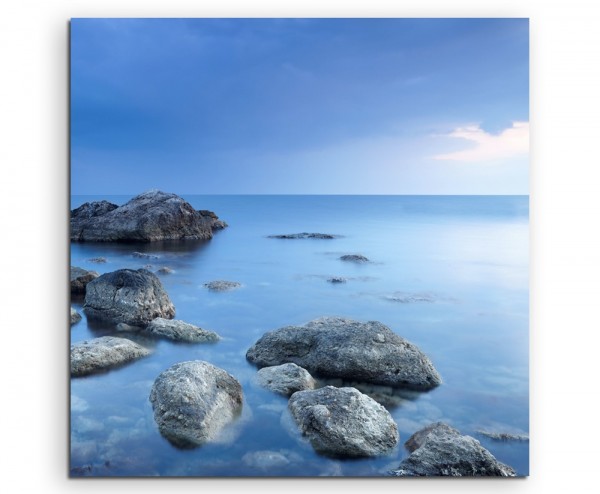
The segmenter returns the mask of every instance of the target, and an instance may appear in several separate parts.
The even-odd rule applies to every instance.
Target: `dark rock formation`
[[[193,343],[210,342],[218,341],[221,338],[214,332],[202,329],[194,325],[178,320],[172,320],[161,318],[156,318],[148,324],[144,332],[176,341]]]
[[[75,377],[82,376],[105,370],[115,366],[123,364],[148,355],[152,352],[128,339],[106,336],[78,343],[71,346],[71,375]]]
[[[197,211],[187,202],[175,194],[153,190],[138,195],[122,206],[117,206],[106,201],[87,203],[71,211],[71,241],[90,241],[105,242],[134,241],[147,242],[160,240],[185,239],[212,239],[213,230],[222,228],[227,225],[218,219],[214,213],[205,210]]]
[[[317,390],[300,391],[293,394],[289,400],[288,407],[302,434],[307,437],[316,451],[326,455],[338,457],[367,457],[387,454],[397,445],[399,438],[397,427],[388,411],[372,399],[353,388],[339,388],[328,386]]]
[[[480,445],[479,441],[469,436],[461,435],[459,431],[443,423],[435,423],[417,432],[406,443],[406,447],[412,454],[400,463],[398,469],[390,472],[391,476],[447,476],[458,477],[491,476],[512,477],[516,476],[515,471],[510,467],[497,461],[491,453]]]
[[[88,271],[79,267],[70,266],[70,278],[71,294],[84,294],[86,290],[86,285],[91,281],[99,276],[98,272],[92,271]]]
[[[240,383],[225,371],[206,362],[200,361],[190,361],[176,364],[160,374],[155,381],[150,394],[155,419],[162,435],[175,445],[181,447],[193,447],[215,439],[223,427],[240,414],[242,406],[242,389]]]
[[[340,260],[347,261],[347,262],[364,263],[370,262],[370,260],[366,257],[362,255],[356,254],[351,254],[347,255],[340,256]]]
[[[339,235],[317,233],[313,233],[301,232],[303,233],[285,234],[273,235],[269,235],[268,238],[285,239],[308,239],[306,238],[315,239],[334,239],[343,237]]]
[[[334,284],[346,283],[347,281],[347,279],[343,277],[332,277],[327,279],[328,282]]]
[[[70,310],[70,324],[72,325],[78,322],[82,319],[82,317],[76,310],[71,307]]]
[[[298,391],[314,389],[316,385],[316,382],[308,371],[297,365],[292,363],[289,363],[276,366],[264,367],[257,372],[257,380],[260,385],[277,393],[289,396]]]
[[[209,281],[203,285],[211,291],[221,292],[222,291],[229,291],[241,287],[241,283],[233,281],[219,280],[214,281]]]
[[[123,269],[104,274],[87,284],[84,309],[88,316],[118,323],[122,322],[134,326],[144,326],[157,317],[173,318],[175,314],[175,309],[157,276],[149,271],[142,269],[137,270]]]
[[[260,367],[279,365],[290,362],[301,366],[317,377],[339,378],[417,390],[428,390],[441,384],[441,378],[428,357],[415,346],[391,331],[387,326],[375,321],[364,323],[343,318],[325,317],[310,322],[303,326],[289,326],[264,334],[248,351],[246,356],[249,361]]]

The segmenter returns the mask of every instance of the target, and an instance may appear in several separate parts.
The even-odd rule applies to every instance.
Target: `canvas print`
[[[521,18],[136,19],[87,18],[70,21],[70,477],[520,477],[529,475],[528,282],[529,22]]]

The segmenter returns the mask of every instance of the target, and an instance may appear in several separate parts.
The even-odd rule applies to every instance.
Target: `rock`
[[[370,260],[366,257],[362,255],[355,254],[352,254],[348,255],[344,255],[339,258],[341,260],[351,262],[359,263],[363,263],[370,262]]]
[[[448,476],[457,477],[490,476],[513,477],[517,475],[512,468],[497,461],[491,453],[480,445],[479,441],[469,436],[461,435],[459,431],[443,423],[438,422],[427,427],[414,434],[405,444],[412,454],[400,463],[398,469],[390,472],[391,476]]]
[[[87,286],[84,306],[84,310],[88,316],[103,319],[117,323],[121,322],[134,326],[144,326],[157,317],[173,318],[175,314],[175,309],[157,276],[149,271],[142,269],[136,270],[123,269],[104,274],[91,282]]]
[[[220,339],[219,335],[211,331],[205,330],[191,324],[178,320],[170,320],[162,318],[156,318],[148,324],[144,331],[153,335],[167,338],[172,340],[192,343],[209,342],[214,342]]]
[[[397,445],[399,438],[397,427],[388,411],[372,399],[353,388],[339,388],[328,386],[317,390],[299,391],[291,396],[288,407],[302,434],[307,437],[316,451],[323,454],[336,457],[367,457],[387,454]]]
[[[106,263],[107,261],[108,260],[104,257],[97,257],[89,259],[89,262],[98,263]]]
[[[477,434],[484,436],[491,439],[495,441],[509,441],[528,442],[530,437],[526,434],[516,434],[501,432],[495,432],[480,430],[476,430]]]
[[[174,270],[168,267],[165,266],[160,268],[157,271],[157,273],[162,274],[170,274],[174,273]]]
[[[151,254],[139,252],[133,252],[132,255],[133,257],[147,259],[158,259],[161,257],[158,255]]]
[[[205,287],[212,291],[217,291],[217,292],[234,290],[235,289],[241,287],[241,283],[233,281],[215,280],[204,284]]]
[[[314,389],[317,383],[306,370],[293,363],[288,363],[276,366],[264,367],[257,372],[257,381],[261,386],[288,397],[297,391]]]
[[[181,447],[193,447],[215,439],[225,426],[241,413],[242,403],[242,389],[240,383],[232,376],[223,370],[204,361],[189,361],[176,364],[160,374],[153,384],[150,395],[155,420],[162,435],[175,445]]]
[[[319,233],[311,233],[303,232],[301,233],[287,234],[273,235],[269,235],[268,238],[285,239],[305,239],[309,238],[314,239],[330,239],[341,238],[340,235],[327,234]]]
[[[91,281],[99,276],[98,272],[92,271],[88,271],[79,267],[70,266],[70,274],[71,294],[81,294],[85,293],[86,289],[86,285]]]
[[[275,451],[263,450],[265,451],[259,451],[246,453],[242,458],[242,462],[246,465],[254,468],[263,469],[277,468],[289,465],[290,461],[283,453]]]
[[[78,322],[82,319],[82,317],[72,306],[70,309],[70,324],[72,325]]]
[[[150,354],[149,350],[128,339],[108,336],[104,336],[87,341],[85,341],[71,345],[71,375],[77,377],[86,375],[105,370],[115,366],[124,364]]]
[[[431,389],[441,384],[441,378],[428,357],[414,345],[397,335],[380,322],[372,321],[364,323],[344,318],[325,317],[314,320],[303,326],[290,326],[266,333],[247,351],[246,358],[259,367],[272,366],[290,362],[299,365],[316,377],[337,378],[422,391]]]
[[[419,302],[426,302],[431,303],[435,301],[435,299],[432,295],[428,294],[412,294],[408,293],[396,292],[396,293],[382,297],[387,300],[403,304]]]
[[[212,212],[204,210],[197,211],[187,202],[177,195],[156,190],[152,190],[138,195],[122,206],[117,206],[106,201],[87,203],[71,211],[71,220],[70,224],[72,241],[95,241],[100,242],[117,241],[136,241],[147,242],[161,240],[194,239],[212,239],[213,230],[222,228],[227,225]]]
[[[347,281],[347,279],[343,277],[332,277],[327,279],[328,282],[334,284],[346,283]]]
[[[117,331],[128,332],[138,332],[144,328],[139,326],[134,326],[121,322],[116,325],[116,329]]]

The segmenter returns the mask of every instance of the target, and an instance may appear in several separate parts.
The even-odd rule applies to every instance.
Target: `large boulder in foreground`
[[[115,337],[105,336],[86,341],[81,342],[71,345],[71,375],[75,377],[83,376],[107,370],[113,367],[121,365],[145,356],[149,355],[151,351],[128,339]]]
[[[145,329],[146,332],[155,336],[162,337],[176,341],[191,343],[215,342],[220,339],[219,334],[179,320],[172,320],[161,318],[155,318]]]
[[[122,269],[113,272],[107,273],[95,279],[87,285],[85,299],[83,308],[88,316],[106,320],[116,323],[123,323],[134,326],[144,326],[157,317],[172,319],[175,314],[175,309],[159,278],[154,274],[144,269],[133,270],[129,269]]]
[[[397,445],[399,438],[397,427],[388,411],[372,399],[352,387],[340,388],[328,386],[317,390],[300,391],[293,394],[289,400],[288,407],[302,434],[307,437],[316,451],[329,456],[340,457],[368,457],[388,454]]]
[[[235,378],[222,369],[203,361],[189,361],[176,364],[160,374],[154,382],[150,395],[155,420],[162,435],[175,445],[181,447],[191,447],[200,445],[217,437],[221,429],[241,413],[243,396],[241,385]]]
[[[290,362],[301,366],[317,377],[336,378],[417,390],[428,390],[442,383],[440,376],[427,356],[414,345],[397,335],[380,322],[372,321],[364,323],[344,318],[326,317],[314,320],[303,326],[290,326],[266,333],[248,350],[246,356],[249,361],[261,367],[278,365]]]
[[[278,366],[264,367],[257,372],[257,381],[259,385],[270,390],[283,395],[289,396],[298,391],[314,389],[316,385],[316,382],[309,372],[295,364],[291,363],[287,363]]]
[[[162,240],[193,239],[210,239],[213,235],[213,230],[223,228],[227,225],[212,212],[205,210],[196,210],[182,198],[174,194],[151,190],[135,197],[121,207],[106,201],[86,203],[71,211],[71,220],[70,224],[72,241],[89,241],[104,242],[135,241],[146,242]]]
[[[93,271],[89,271],[79,267],[71,266],[70,269],[70,289],[72,294],[84,294],[88,283],[99,276],[98,272]]]
[[[390,471],[390,475],[407,477],[424,476],[476,477],[485,476],[513,477],[517,475],[511,467],[499,462],[491,453],[480,445],[479,441],[470,436],[460,434],[460,432],[444,423],[438,422],[427,427],[415,433],[405,444],[411,455],[401,462],[397,470]]]

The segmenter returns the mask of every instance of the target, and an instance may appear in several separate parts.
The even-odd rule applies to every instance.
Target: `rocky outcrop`
[[[150,354],[149,350],[128,339],[115,337],[105,336],[71,345],[71,375],[75,377],[83,376],[106,370],[116,366],[124,364]]]
[[[70,324],[72,325],[78,322],[82,319],[82,317],[72,306],[70,309]]]
[[[435,423],[415,433],[405,444],[411,455],[400,463],[398,469],[390,472],[391,476],[442,476],[463,477],[486,476],[514,477],[517,473],[510,467],[501,463],[475,439],[470,436],[462,435],[455,429],[443,423]]]
[[[362,255],[356,254],[350,254],[348,255],[344,255],[339,258],[340,260],[349,262],[362,263],[366,263],[371,261],[366,257]]]
[[[86,203],[71,211],[71,241],[115,242],[130,241],[148,242],[162,240],[193,239],[212,239],[213,230],[222,228],[227,225],[212,212],[204,210],[196,210],[182,198],[174,194],[153,190],[138,195],[122,206],[118,206],[105,201]]]
[[[303,233],[285,234],[273,235],[269,235],[268,238],[283,239],[334,239],[343,237],[339,235],[317,233],[313,233],[301,232]]]
[[[315,450],[326,455],[338,457],[367,457],[384,455],[388,453],[398,444],[399,438],[397,427],[388,411],[372,399],[353,388],[339,388],[328,386],[317,390],[296,392],[290,398],[288,407],[302,434],[307,437]]]
[[[157,317],[172,319],[175,314],[175,309],[161,283],[156,275],[144,269],[134,270],[123,269],[104,274],[91,282],[87,286],[84,307],[84,311],[89,317],[102,319],[117,323],[121,322],[134,326],[144,326]]]
[[[226,291],[230,291],[235,289],[241,287],[241,283],[233,281],[219,280],[214,280],[216,281],[211,281],[204,284],[205,287],[211,291],[219,292]]]
[[[279,365],[285,363],[294,363],[304,368],[316,377],[337,378],[418,390],[428,390],[441,384],[441,378],[428,357],[415,346],[393,332],[387,326],[375,321],[364,323],[344,318],[324,317],[310,322],[303,326],[290,326],[266,333],[248,350],[246,356],[249,361],[260,367]]]
[[[293,363],[288,363],[281,365],[261,368],[257,373],[257,381],[259,385],[277,393],[287,396],[291,395],[297,391],[307,390],[315,388],[316,382],[310,374],[304,369]]]
[[[99,276],[98,272],[92,271],[88,271],[79,267],[70,266],[70,278],[71,294],[84,294],[86,290],[86,285],[91,281]]]
[[[150,395],[155,420],[162,435],[175,445],[181,447],[193,447],[215,439],[221,430],[241,412],[243,398],[241,385],[236,379],[225,371],[206,362],[200,361],[190,361],[176,364],[160,374],[153,384]]]
[[[183,321],[177,320],[172,320],[161,318],[156,318],[149,323],[144,331],[155,336],[162,337],[176,341],[193,343],[214,342],[218,341],[220,338],[215,332],[209,331]]]

